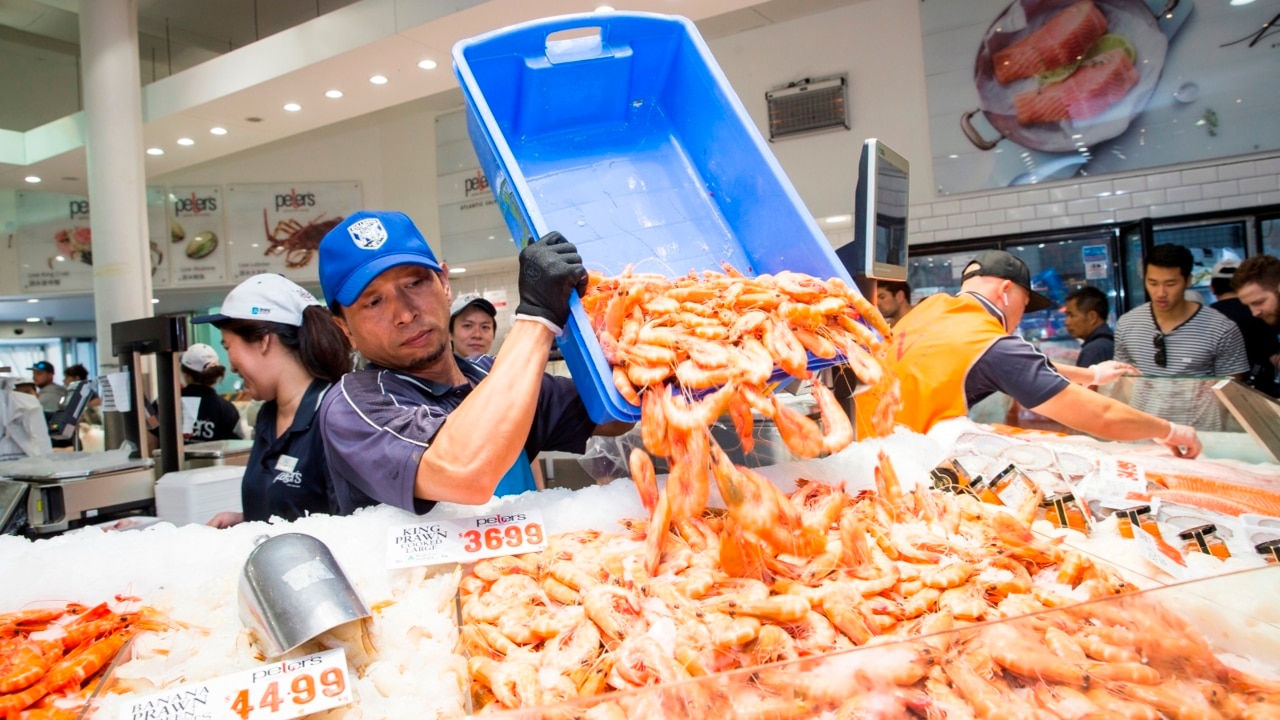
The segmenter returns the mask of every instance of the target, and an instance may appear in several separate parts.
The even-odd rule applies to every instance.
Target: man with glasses
[[[1185,299],[1194,262],[1191,252],[1178,244],[1156,245],[1144,259],[1144,285],[1150,301],[1124,314],[1118,321],[1115,336],[1115,360],[1135,365],[1145,376],[1159,378],[1198,378],[1189,381],[1166,380],[1144,381],[1136,383],[1131,403],[1136,407],[1174,422],[1192,425],[1202,430],[1221,430],[1223,421],[1222,411],[1212,394],[1210,385],[1199,378],[1232,376],[1240,380],[1249,369],[1244,341],[1238,327],[1228,318],[1214,309]]]
[[[1108,361],[1086,368],[1064,366],[1055,368],[1044,355],[1022,338],[1010,334],[1025,314],[1054,306],[1050,300],[1031,289],[1030,273],[1025,263],[1005,251],[993,250],[980,254],[964,268],[960,295],[937,294],[921,302],[898,323],[885,351],[886,367],[898,377],[903,405],[894,421],[922,434],[943,420],[965,416],[971,406],[998,391],[1008,394],[1025,407],[1069,427],[1105,439],[1122,441],[1157,440],[1178,456],[1195,457],[1201,449],[1194,429],[1155,417],[1087,389],[1087,385],[1105,385],[1134,370],[1130,366]],[[857,397],[859,433],[867,433],[876,404],[875,389]]]

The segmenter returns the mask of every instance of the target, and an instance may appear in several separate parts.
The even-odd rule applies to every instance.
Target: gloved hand
[[[1195,458],[1200,454],[1202,448],[1201,443],[1194,428],[1189,426],[1170,422],[1170,430],[1168,436],[1159,442],[1167,447],[1176,457]]]
[[[1141,375],[1140,371],[1133,365],[1112,360],[1095,364],[1089,367],[1093,374],[1093,380],[1090,384],[1094,386],[1108,385],[1127,375]]]
[[[520,302],[516,310],[516,317],[540,321],[559,336],[568,320],[570,295],[577,287],[581,292],[586,289],[587,273],[575,246],[558,232],[552,231],[537,242],[528,244],[519,254],[519,278],[518,283]]]

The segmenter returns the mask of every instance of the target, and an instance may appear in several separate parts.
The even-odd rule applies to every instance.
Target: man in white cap
[[[455,353],[465,358],[489,354],[495,339],[496,327],[496,308],[492,303],[477,293],[467,293],[459,295],[452,303],[450,310],[450,333]]]
[[[212,346],[202,343],[194,343],[181,355],[180,362],[184,384],[181,393],[183,405],[196,405],[195,418],[189,433],[184,433],[185,439],[191,442],[199,442],[230,439],[243,437],[240,427],[240,414],[235,405],[221,396],[214,386],[222,380],[226,372],[216,351]]]

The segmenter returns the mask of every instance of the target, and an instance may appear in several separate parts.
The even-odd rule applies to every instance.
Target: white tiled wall
[[[945,198],[929,203],[912,204],[908,223],[911,245],[1112,223],[1126,223],[1146,217],[1157,218],[1280,204],[1280,155],[1202,167],[1165,168],[1153,173],[1061,184],[1043,188],[1015,189],[983,195]],[[852,231],[827,232],[833,245],[840,245],[852,238]]]

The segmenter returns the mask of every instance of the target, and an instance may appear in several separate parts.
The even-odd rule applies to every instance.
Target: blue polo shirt
[[[436,502],[413,497],[418,466],[446,419],[486,376],[495,358],[481,355],[470,359],[454,357],[467,382],[457,386],[437,383],[374,365],[345,375],[328,394],[321,407],[321,424],[337,513],[345,516],[360,507],[384,503],[419,514],[427,513]],[[544,374],[533,422],[524,444],[523,453],[495,491],[495,495],[516,494],[535,488],[528,459],[544,451],[582,452],[595,427],[570,379]],[[473,432],[483,433],[486,428],[476,427]]]
[[[291,521],[311,513],[324,514],[332,512],[324,447],[317,419],[320,404],[330,387],[329,383],[315,378],[304,394],[291,425],[282,436],[276,437],[277,407],[276,401],[265,402],[260,408],[255,425],[255,438],[242,483],[242,504],[245,521],[266,520],[275,515]]]

